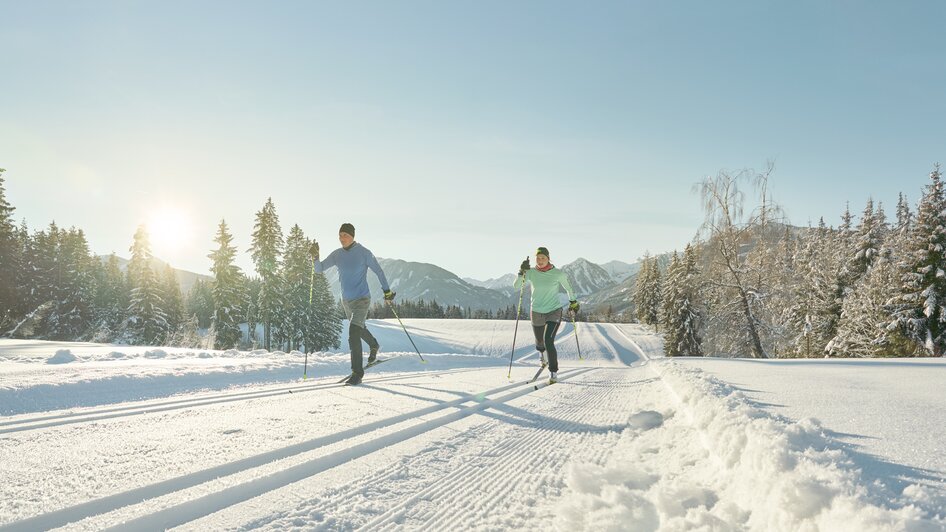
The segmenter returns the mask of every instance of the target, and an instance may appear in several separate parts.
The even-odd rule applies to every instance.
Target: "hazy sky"
[[[559,265],[581,256],[599,262],[683,248],[703,218],[692,184],[723,169],[761,168],[769,158],[777,161],[771,189],[793,223],[802,225],[823,215],[834,226],[847,201],[859,212],[869,195],[884,203],[892,216],[898,191],[915,203],[933,163],[946,158],[946,2],[768,2],[392,2],[39,1],[0,0],[0,167],[6,168],[7,196],[33,230],[55,222],[85,229],[94,253],[127,255],[137,224],[178,219],[177,237],[157,236],[153,252],[179,268],[206,273],[217,223],[226,219],[242,252],[248,250],[255,212],[272,196],[285,231],[297,223],[327,249],[337,246],[337,227],[348,220],[357,227],[357,239],[380,256],[438,264],[460,275],[484,279],[510,272],[539,245],[547,246]],[[240,266],[250,269],[249,253],[241,253]]]

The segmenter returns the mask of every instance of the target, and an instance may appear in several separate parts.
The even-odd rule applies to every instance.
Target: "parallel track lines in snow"
[[[122,407],[111,407],[102,409],[11,421],[0,422],[0,434],[63,426],[71,424],[162,412],[200,406],[213,405],[231,402],[256,399],[336,388],[341,388],[346,385],[331,381],[297,386],[247,392],[224,393],[196,398],[162,402],[145,405],[130,405]],[[397,381],[417,377],[418,373],[401,374],[385,377],[371,378],[365,383]],[[483,368],[463,368],[423,373],[422,375],[435,375],[476,371]]]
[[[619,387],[604,388],[592,387],[570,397],[568,407],[556,410],[557,417],[554,422],[528,432],[525,438],[505,438],[488,451],[482,453],[479,459],[466,462],[459,468],[435,482],[426,489],[407,498],[388,511],[360,527],[363,530],[389,530],[405,525],[404,518],[411,512],[416,513],[410,526],[417,526],[419,521],[423,529],[451,529],[471,525],[469,513],[474,512],[480,516],[487,515],[503,502],[509,494],[526,486],[545,486],[560,477],[560,469],[567,461],[574,446],[560,445],[568,439],[577,439],[581,442],[594,436],[588,433],[568,432],[568,427],[592,417],[596,414],[585,406],[590,403],[600,404],[623,392]],[[418,506],[419,501],[436,500],[436,506],[432,512]],[[475,434],[496,428],[495,424],[474,429]],[[585,458],[598,461],[606,450],[600,450],[593,455]],[[474,439],[474,434],[469,434],[465,439]],[[480,493],[489,493],[484,500]]]
[[[410,439],[496,405],[504,403],[534,391],[532,386],[527,385],[522,388],[495,399],[485,399],[481,402],[430,420],[425,421],[353,446],[229,488],[131,520],[107,530],[155,530],[175,527],[312,476],[344,463]],[[474,399],[470,397],[431,407],[440,410],[462,404]],[[488,396],[523,384],[518,383],[487,392]],[[580,370],[572,370],[563,380],[584,372]]]
[[[141,517],[119,526],[118,529],[156,529],[167,528],[185,523],[326,470],[345,462],[424,433],[488,408],[511,400],[534,391],[533,385],[520,381],[477,394],[471,394],[457,399],[377,421],[303,442],[181,476],[122,492],[51,512],[0,526],[0,531],[50,529],[140,503],[147,500],[167,495],[223,477],[246,471],[393,425],[410,421],[425,415],[453,408],[461,409],[437,418],[425,421],[377,438],[217,492]],[[463,404],[513,389],[518,387],[523,388],[495,399],[486,399],[474,405],[460,408]],[[568,371],[563,380],[591,370],[574,369]]]

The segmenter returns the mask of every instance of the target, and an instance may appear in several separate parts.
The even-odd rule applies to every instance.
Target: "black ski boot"
[[[358,385],[362,383],[362,375],[353,374],[346,380],[345,384],[351,386]]]
[[[369,356],[367,360],[367,366],[371,366],[377,362],[377,355],[379,351],[379,347],[372,347],[369,352]]]

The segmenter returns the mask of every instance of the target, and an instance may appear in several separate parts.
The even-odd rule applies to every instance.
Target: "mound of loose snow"
[[[729,530],[733,528],[752,530],[869,531],[904,530],[946,530],[946,521],[935,506],[920,507],[925,497],[921,486],[910,487],[900,496],[863,479],[855,461],[824,434],[819,422],[811,418],[795,423],[783,422],[752,406],[742,392],[700,371],[666,359],[650,363],[666,385],[668,395],[678,404],[678,410],[661,413],[646,411],[632,415],[611,457],[603,465],[577,461],[567,468],[566,482],[572,493],[564,496],[565,503],[558,509],[561,529],[631,530]]]
[[[155,349],[144,352],[144,357],[148,359],[160,359],[167,358],[168,354],[165,350],[161,349]]]
[[[77,357],[68,349],[60,349],[51,357],[47,359],[46,364],[62,364],[69,363],[77,361]]]

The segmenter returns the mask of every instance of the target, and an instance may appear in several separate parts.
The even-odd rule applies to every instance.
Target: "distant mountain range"
[[[513,286],[516,274],[510,273],[497,278],[484,281],[468,278],[462,278],[451,272],[433,264],[392,259],[380,258],[379,261],[391,286],[398,294],[398,299],[411,300],[434,300],[443,305],[457,305],[465,308],[494,310],[517,304],[519,292]],[[632,306],[630,299],[640,267],[639,263],[630,264],[615,260],[600,265],[582,258],[560,267],[566,273],[575,292],[585,309],[592,310],[610,305],[614,312],[620,312]],[[212,277],[183,270],[174,269],[183,293],[187,293],[198,279],[211,282]],[[337,269],[333,268],[325,274],[335,298],[341,297]],[[377,277],[369,272],[368,278],[369,288],[373,300],[380,301],[383,296]],[[152,267],[159,273],[168,264],[158,259],[153,259]],[[119,258],[120,267],[124,270],[129,260]],[[523,301],[524,307],[528,308],[528,296]],[[103,262],[108,261],[108,256],[99,256]],[[563,290],[562,301],[567,301]],[[663,264],[667,259],[660,255]]]

